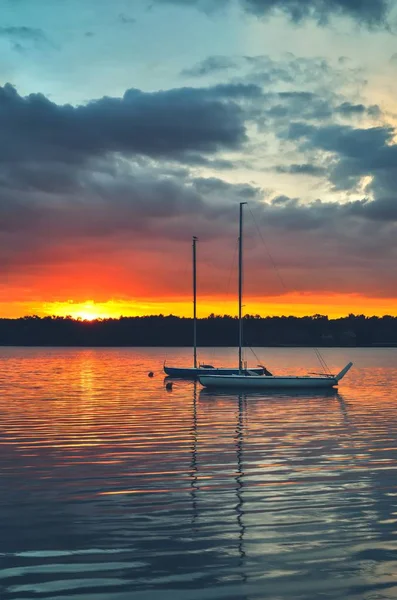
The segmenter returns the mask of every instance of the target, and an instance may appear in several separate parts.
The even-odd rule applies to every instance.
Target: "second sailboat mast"
[[[196,308],[197,302],[197,289],[196,266],[196,247],[197,237],[194,236],[193,239],[193,341],[194,363],[194,368],[197,368],[197,306]]]

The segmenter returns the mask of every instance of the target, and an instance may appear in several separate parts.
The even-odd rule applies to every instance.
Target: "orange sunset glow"
[[[55,302],[29,303],[17,302],[8,306],[3,304],[2,309],[3,316],[7,318],[17,318],[23,315],[52,316],[69,317],[89,321],[100,319],[166,314],[172,314],[184,317],[192,317],[192,303],[190,299],[178,298],[161,300],[157,299],[149,299],[139,302],[135,300],[113,300],[105,302],[96,302],[92,300],[84,302]],[[394,298],[364,298],[357,295],[346,296],[341,294],[327,295],[293,294],[287,294],[283,296],[259,299],[255,298],[246,299],[245,314],[259,315],[263,317],[270,316],[305,316],[317,314],[324,314],[332,318],[338,318],[352,314],[363,314],[367,316],[381,316],[386,315],[397,316],[397,304]],[[198,317],[206,318],[211,314],[221,315],[225,314],[236,316],[237,312],[236,302],[228,298],[207,298],[200,299],[200,305],[198,309]]]
[[[289,2],[283,0],[155,1],[156,10],[144,11],[142,0],[138,46],[143,52],[131,51],[127,29],[136,19],[118,19],[123,30],[101,43],[107,25],[97,23],[91,33],[76,27],[74,60],[59,41],[59,54],[39,56],[56,42],[40,30],[40,22],[29,29],[25,23],[0,29],[1,57],[12,66],[7,70],[0,68],[0,125],[2,133],[0,192],[0,317],[65,316],[88,321],[125,316],[168,314],[192,316],[191,237],[198,237],[198,316],[237,314],[237,245],[240,202],[244,204],[244,314],[300,316],[319,314],[337,317],[353,314],[397,316],[396,120],[394,106],[397,89],[395,43],[384,30],[383,47],[370,35],[385,23],[386,2],[351,2]],[[364,29],[367,39],[343,34],[336,43],[326,25],[341,18]],[[176,40],[194,16],[202,37],[195,50]],[[220,45],[211,49],[209,26],[220,26],[218,6],[229,26],[216,37]],[[169,15],[179,24],[172,36],[161,24]],[[106,50],[106,73],[102,73],[104,46]],[[146,40],[158,39],[160,50]],[[304,47],[294,44],[304,34]],[[26,17],[15,8],[17,21]],[[363,48],[372,48],[370,61]],[[81,76],[85,67],[91,78]],[[32,51],[33,62],[25,61]]]

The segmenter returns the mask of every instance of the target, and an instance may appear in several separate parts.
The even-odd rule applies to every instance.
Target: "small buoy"
[[[153,377],[154,375],[154,373],[153,372],[149,372],[148,375],[149,377]]]
[[[168,391],[172,391],[173,383],[171,382],[167,382],[166,385],[167,386],[165,386]]]

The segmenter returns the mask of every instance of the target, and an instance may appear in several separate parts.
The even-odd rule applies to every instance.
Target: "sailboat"
[[[238,374],[248,372],[246,369],[234,368],[216,368],[208,364],[198,364],[197,355],[197,241],[197,237],[194,235],[192,248],[193,250],[193,367],[175,367],[167,366],[164,361],[163,369],[167,376],[176,378],[193,379],[197,379],[198,376],[210,374],[213,376]],[[256,368],[250,369],[249,372],[259,376],[265,372],[264,367],[259,366]]]
[[[225,375],[221,375],[214,377],[209,374],[203,374],[198,377],[200,384],[208,388],[247,389],[256,390],[279,389],[289,389],[293,388],[298,389],[331,388],[336,387],[354,364],[350,362],[336,375],[326,373],[313,376],[309,375],[305,376],[280,376],[272,375],[268,372],[258,375],[251,370],[243,369],[242,352],[243,327],[242,308],[243,282],[243,208],[246,202],[240,202],[240,209],[239,232],[239,308],[239,361],[237,374]]]

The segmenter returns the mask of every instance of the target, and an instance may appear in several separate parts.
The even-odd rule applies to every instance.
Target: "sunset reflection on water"
[[[356,364],[337,392],[303,394],[237,394],[208,392],[192,382],[175,381],[172,392],[165,390],[162,363],[168,353],[184,364],[190,364],[190,350],[142,349],[39,349],[1,348],[0,469],[0,588],[2,600],[78,597],[84,600],[164,597],[198,600],[204,598],[394,598],[397,590],[397,525],[397,478],[396,349],[331,349],[324,352],[331,368],[337,370],[350,359]],[[260,352],[277,373],[317,369],[312,351],[303,349],[264,350]],[[235,351],[220,348],[214,362],[233,365]]]

